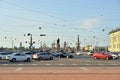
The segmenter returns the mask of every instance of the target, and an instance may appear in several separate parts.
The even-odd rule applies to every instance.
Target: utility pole
[[[77,51],[80,51],[80,45],[79,36],[78,34],[77,43]]]
[[[31,51],[33,43],[32,38],[32,34],[30,33],[28,33],[27,36],[30,36],[30,44],[29,48]]]
[[[57,42],[57,51],[61,50],[60,49],[60,39],[58,37]]]
[[[68,42],[64,41],[64,51],[68,50],[67,49],[67,46],[66,48],[67,43]]]

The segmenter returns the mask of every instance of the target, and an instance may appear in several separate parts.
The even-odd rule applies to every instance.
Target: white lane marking
[[[83,60],[75,60],[78,61],[85,61]]]
[[[64,64],[57,64],[60,65],[66,65]]]
[[[109,64],[112,65],[119,65],[117,64]]]
[[[22,67],[18,67],[15,71],[21,71],[23,68]]]
[[[83,67],[80,67],[81,70],[88,71],[88,69]]]
[[[50,64],[44,64],[47,65],[52,65]]]
[[[83,64],[86,65],[92,65],[90,64]]]
[[[7,66],[9,64],[4,64],[2,65]]]
[[[99,65],[105,65],[103,64],[96,64]]]
[[[73,65],[79,65],[77,64],[70,64]]]
[[[20,65],[24,65],[22,64],[17,64]]]
[[[34,65],[38,65],[36,64],[31,64]]]

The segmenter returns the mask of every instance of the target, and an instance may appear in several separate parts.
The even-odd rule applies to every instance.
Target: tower
[[[78,34],[77,41],[77,51],[80,51],[80,45],[79,36]]]
[[[60,49],[60,39],[58,37],[57,42],[57,51],[61,50]]]

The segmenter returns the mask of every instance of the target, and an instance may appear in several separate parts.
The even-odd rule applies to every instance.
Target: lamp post
[[[29,45],[30,43],[29,48],[31,51],[33,48],[33,44],[36,42],[33,42],[32,35],[31,33],[28,33],[27,36],[30,36],[30,42]],[[26,36],[25,34],[24,36]],[[27,44],[27,41],[26,42]]]
[[[46,36],[46,34],[40,34],[40,36]],[[43,44],[42,46],[42,40],[41,43],[41,50],[42,48]],[[40,40],[39,39],[39,41],[40,41]]]
[[[33,44],[32,38],[32,34],[30,33],[28,33],[27,36],[30,36],[30,44],[29,49],[31,49]]]
[[[94,42],[93,41],[94,47],[95,52],[96,50],[96,36],[93,36]]]
[[[79,36],[78,34],[77,41],[77,51],[78,51],[82,50],[80,48],[80,43]]]
[[[109,51],[107,49],[107,45],[105,43],[104,49],[105,47],[105,52]],[[103,39],[103,42],[106,43],[106,39]],[[103,34],[105,31],[105,29],[102,29]]]

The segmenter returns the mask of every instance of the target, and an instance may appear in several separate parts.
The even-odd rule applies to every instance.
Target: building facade
[[[83,50],[86,51],[93,51],[94,50],[94,46],[90,45],[86,45]]]
[[[116,28],[118,29],[113,30],[109,33],[110,39],[110,46],[109,51],[112,52],[120,52],[120,28]]]

